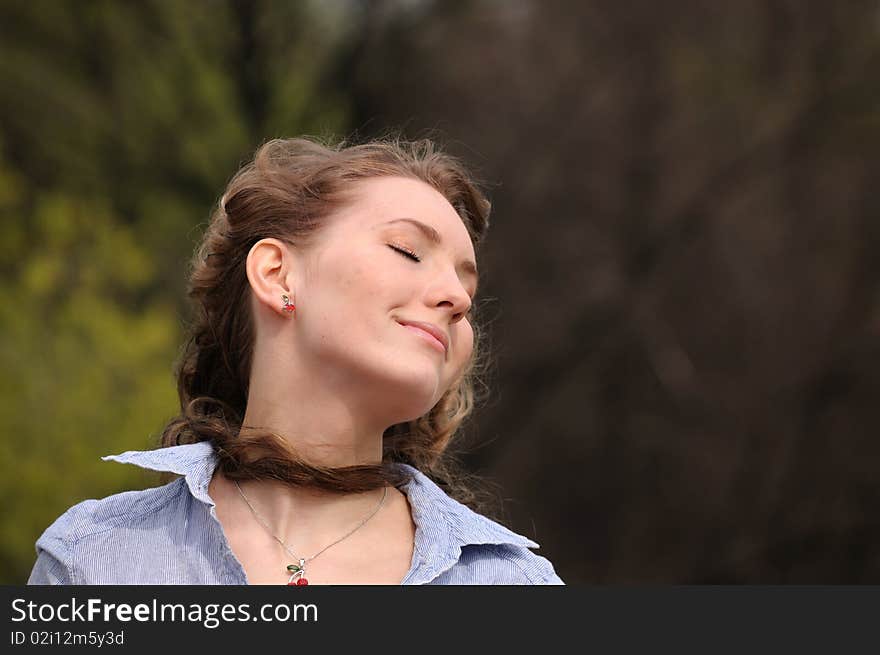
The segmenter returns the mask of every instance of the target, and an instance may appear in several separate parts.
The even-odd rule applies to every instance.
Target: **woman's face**
[[[472,355],[474,333],[467,316],[477,285],[474,250],[466,228],[455,210],[438,191],[418,180],[401,177],[383,177],[357,182],[355,200],[329,218],[306,255],[305,275],[293,282],[297,338],[323,375],[334,376],[339,384],[353,384],[380,399],[394,398],[407,421],[425,414],[457,379]],[[445,348],[419,330],[403,326],[407,321],[432,324],[445,337]],[[436,244],[425,232],[436,232]],[[423,230],[410,221],[419,221],[427,227]]]

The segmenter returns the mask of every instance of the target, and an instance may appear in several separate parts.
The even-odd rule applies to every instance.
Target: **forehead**
[[[422,181],[403,177],[379,177],[355,182],[352,188],[350,201],[340,217],[347,227],[360,227],[370,231],[385,230],[411,231],[415,233],[423,232],[411,221],[401,221],[396,219],[407,218],[425,224],[439,236],[439,244],[472,260],[474,251],[467,229],[458,213],[441,193]]]

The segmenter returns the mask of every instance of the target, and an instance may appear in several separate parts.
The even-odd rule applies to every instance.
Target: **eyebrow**
[[[399,218],[383,223],[386,225],[401,222],[405,222],[413,225],[418,228],[431,243],[438,246],[442,244],[442,238],[439,232],[431,226],[418,220],[411,218]],[[463,260],[461,264],[462,269],[472,274],[478,286],[479,276],[475,263],[471,260]]]

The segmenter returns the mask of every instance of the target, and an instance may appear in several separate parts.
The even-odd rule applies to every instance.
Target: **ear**
[[[255,301],[262,304],[277,314],[284,316],[282,294],[290,296],[291,302],[295,303],[292,282],[294,275],[295,256],[292,250],[286,243],[274,238],[265,238],[254,244],[249,252],[246,262],[246,272]]]

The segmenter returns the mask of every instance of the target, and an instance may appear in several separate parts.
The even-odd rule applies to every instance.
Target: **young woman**
[[[488,226],[489,204],[462,164],[427,140],[408,142],[387,139],[349,147],[300,138],[267,142],[228,184],[193,261],[189,291],[197,311],[177,374],[182,413],[165,428],[160,449],[103,458],[182,476],[161,487],[80,502],[55,521],[39,539],[31,584],[563,584],[549,561],[530,551],[539,545],[469,508],[468,490],[447,463],[443,452],[473,407],[473,387],[481,368],[472,309],[479,279],[474,253]]]

